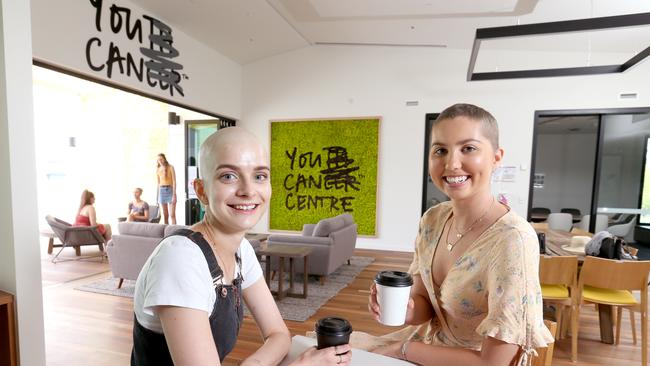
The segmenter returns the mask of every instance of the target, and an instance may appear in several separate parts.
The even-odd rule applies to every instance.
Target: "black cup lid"
[[[336,317],[326,317],[318,320],[315,325],[315,329],[316,333],[328,335],[335,335],[349,333],[353,330],[352,329],[351,324],[345,319]]]
[[[405,287],[412,286],[413,282],[412,278],[410,274],[406,272],[396,271],[380,271],[375,277],[374,281],[378,284],[385,286],[394,287]]]

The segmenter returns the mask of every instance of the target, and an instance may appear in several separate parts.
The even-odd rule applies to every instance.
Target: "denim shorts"
[[[167,185],[165,186],[160,186],[159,189],[159,203],[163,204],[167,204],[172,203],[172,199],[173,193],[172,186]]]

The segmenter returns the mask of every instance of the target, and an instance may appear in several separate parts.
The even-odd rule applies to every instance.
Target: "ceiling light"
[[[440,44],[413,44],[391,43],[372,43],[350,42],[314,42],[315,45],[334,46],[377,46],[400,47],[416,47],[439,48],[446,48],[448,45]]]
[[[606,29],[636,26],[650,26],[650,13],[633,14],[564,21],[477,29],[470,59],[466,81],[522,78],[601,74],[610,73],[622,73],[643,60],[650,55],[650,46],[620,65],[611,65],[523,70],[474,73],[474,69],[480,47],[481,40],[561,33],[585,31],[594,31]]]

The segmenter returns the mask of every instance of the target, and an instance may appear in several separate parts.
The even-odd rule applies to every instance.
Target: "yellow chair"
[[[563,314],[565,309],[570,310],[571,318],[571,324],[572,348],[571,359],[573,362],[577,361],[578,309],[579,300],[578,281],[577,277],[578,267],[578,260],[576,256],[552,256],[540,255],[539,275],[542,293],[542,297],[545,303],[552,303],[556,305],[556,312],[557,330],[554,334],[556,339],[560,339],[560,333],[563,328]]]
[[[617,307],[616,324],[616,345],[620,339],[620,328],[622,308],[627,308],[641,313],[642,337],[642,365],[647,365],[648,338],[647,314],[648,304],[648,282],[650,267],[650,261],[624,261],[605,259],[590,256],[586,256],[579,277],[579,286],[582,303],[590,303],[603,304]],[[640,290],[640,303],[636,300],[631,291]],[[634,319],[631,319],[634,334]]]

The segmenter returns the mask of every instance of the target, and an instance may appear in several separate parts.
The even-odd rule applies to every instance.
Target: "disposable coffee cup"
[[[381,271],[376,275],[374,280],[377,290],[377,300],[380,307],[380,317],[379,322],[384,325],[391,326],[398,326],[403,325],[405,321],[408,303],[410,296],[410,290],[413,283],[412,277],[409,273],[397,271]]]
[[[317,336],[317,349],[321,349],[345,344],[349,343],[349,338],[352,331],[351,324],[346,319],[335,317],[327,317],[318,320],[315,325],[315,332]]]

